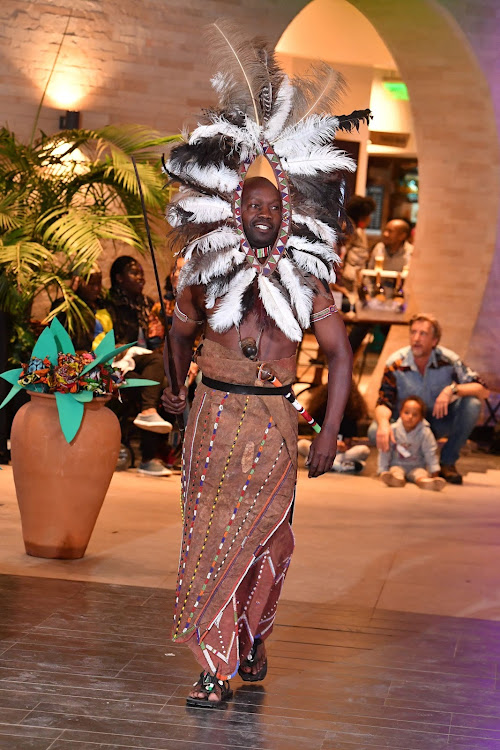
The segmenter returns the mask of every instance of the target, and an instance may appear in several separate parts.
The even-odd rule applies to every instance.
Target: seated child
[[[415,483],[422,489],[441,491],[445,485],[445,480],[439,477],[440,466],[437,454],[437,444],[428,422],[424,418],[426,407],[422,399],[417,396],[410,396],[403,401],[399,418],[392,426],[393,439],[388,452],[379,452],[378,468],[380,477],[385,484],[390,487],[403,487],[407,479]]]

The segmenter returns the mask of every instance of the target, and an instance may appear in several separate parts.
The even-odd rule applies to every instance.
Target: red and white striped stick
[[[321,427],[296,399],[292,391],[285,395],[292,405],[302,416],[317,434],[321,432]],[[257,373],[258,380],[269,382],[276,387],[282,387],[282,383],[281,383],[272,369],[267,363],[264,363],[259,366]]]

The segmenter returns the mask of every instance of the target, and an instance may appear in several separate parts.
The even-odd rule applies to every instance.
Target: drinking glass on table
[[[355,312],[355,304],[358,298],[357,292],[353,291],[349,291],[345,294],[349,302],[350,307],[349,314],[354,314]]]

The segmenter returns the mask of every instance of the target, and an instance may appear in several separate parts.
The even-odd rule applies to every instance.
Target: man
[[[394,271],[400,273],[405,269],[409,267],[413,247],[408,240],[411,231],[409,223],[402,219],[394,219],[387,222],[382,235],[382,241],[376,244],[372,250],[368,264],[369,269],[379,268],[385,271]],[[382,285],[386,298],[390,299],[394,296],[395,283],[395,279],[382,278]]]
[[[212,328],[213,309],[208,308],[204,286],[185,286],[179,294],[170,338],[179,382],[184,382],[191,360],[192,346],[201,325],[205,325],[205,338],[198,360],[205,380],[198,388],[186,432],[183,492],[185,527],[173,638],[186,642],[205,669],[212,663],[218,676],[208,695],[204,682],[209,676],[205,670],[188,697],[188,705],[209,705],[226,700],[231,694],[226,681],[238,670],[245,681],[262,680],[268,668],[264,641],[272,630],[277,603],[294,546],[289,520],[295,490],[297,455],[297,416],[289,402],[256,379],[260,363],[266,362],[285,384],[293,382],[297,343],[289,339],[266,312],[258,297],[240,324],[220,333]],[[340,316],[324,313],[334,304],[331,295],[313,278],[314,292],[312,308],[313,330],[335,376],[329,379],[327,411],[322,430],[310,448],[309,477],[317,477],[330,469],[336,453],[337,434],[351,383],[351,352]],[[241,211],[245,235],[254,252],[274,245],[281,225],[282,208],[279,191],[266,178],[249,178],[244,185]],[[185,409],[186,389],[182,387],[177,397],[167,388],[162,401],[169,412],[180,414]],[[202,595],[214,602],[200,618],[193,614]],[[258,347],[254,359],[246,358],[243,351],[250,340]],[[241,392],[231,392],[233,382]],[[221,579],[212,584],[211,576]]]
[[[163,168],[181,187],[167,208],[167,218],[182,245],[186,262],[180,273],[171,338],[177,381],[184,384],[196,335],[205,330],[196,358],[202,374],[189,415],[184,444],[181,504],[184,520],[172,639],[188,644],[203,670],[187,699],[188,705],[214,708],[232,695],[228,680],[237,672],[245,682],[263,680],[267,671],[265,641],[272,631],[278,601],[293,549],[290,521],[297,470],[297,413],[288,398],[295,373],[296,350],[305,329],[312,328],[332,370],[323,429],[310,449],[309,477],[316,477],[329,470],[335,456],[338,430],[350,387],[352,354],[327,283],[335,279],[336,247],[344,193],[344,170],[354,171],[355,163],[334,145],[336,130],[350,130],[369,120],[369,110],[339,116],[318,114],[316,88],[290,80],[278,65],[272,49],[258,37],[235,46],[246,51],[242,62],[228,40],[235,32],[216,23],[213,28],[215,50],[229,44],[211,81],[219,100],[217,108],[209,108],[193,133],[171,152]],[[332,80],[344,85],[336,73],[325,66],[315,72],[317,90],[332,92]],[[185,409],[185,388],[176,396],[168,389],[162,398],[168,410],[180,415]]]
[[[409,265],[410,260],[413,247],[408,241],[410,234],[410,226],[408,222],[402,219],[394,219],[387,222],[382,235],[382,241],[376,244],[372,250],[368,264],[368,268],[373,269],[375,266],[375,258],[383,258],[383,269],[392,271],[401,272],[405,266]]]
[[[441,453],[441,477],[453,484],[462,484],[462,478],[455,466],[461,450],[477,421],[481,407],[481,400],[487,398],[488,392],[477,374],[467,367],[454,352],[439,345],[442,328],[434,316],[421,313],[414,316],[410,322],[410,345],[398,350],[387,360],[375,412],[375,423],[371,425],[369,434],[373,441],[375,437],[378,450],[387,451],[394,440],[390,425],[397,417],[402,403],[408,396],[415,395],[422,398],[427,408],[426,417],[436,438],[448,437]]]

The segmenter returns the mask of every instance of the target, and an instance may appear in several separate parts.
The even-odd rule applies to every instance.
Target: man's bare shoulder
[[[177,298],[177,305],[183,313],[189,317],[199,319],[201,315],[203,318],[206,317],[205,294],[205,287],[202,285],[191,285],[183,288]]]

